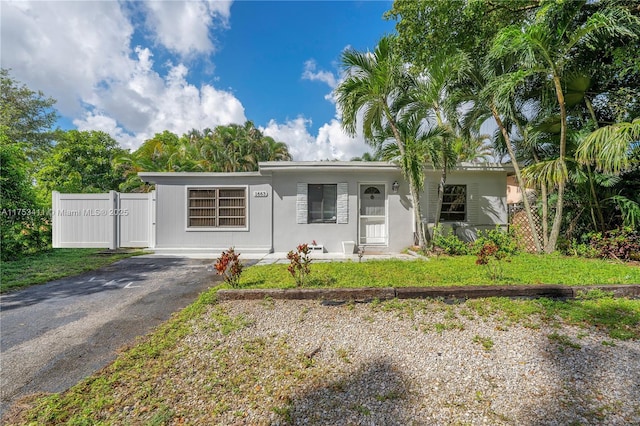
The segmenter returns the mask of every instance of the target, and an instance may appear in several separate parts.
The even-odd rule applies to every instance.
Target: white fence
[[[64,194],[54,191],[52,195],[52,244],[54,248],[105,248],[114,249],[122,247],[153,247],[155,243],[155,191],[148,193],[142,193],[122,194],[112,190],[108,193],[88,194]]]

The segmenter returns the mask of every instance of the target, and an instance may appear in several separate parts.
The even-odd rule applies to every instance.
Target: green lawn
[[[427,260],[408,261],[394,260],[358,262],[312,263],[308,283],[312,287],[396,287],[474,285],[502,285],[551,284],[574,285],[609,284],[640,284],[640,267],[617,262],[556,255],[542,255],[520,254],[512,258],[511,262],[505,263],[503,280],[491,281],[484,266],[475,265],[476,256],[444,256]],[[240,288],[295,288],[295,282],[287,270],[287,264],[278,264],[252,267],[245,269],[240,281]]]
[[[25,257],[19,260],[3,262],[0,271],[0,293],[31,285],[40,284],[57,279],[78,274],[105,266],[119,260],[144,253],[143,251],[125,252],[119,252],[104,254],[105,249],[54,249],[50,251]]]

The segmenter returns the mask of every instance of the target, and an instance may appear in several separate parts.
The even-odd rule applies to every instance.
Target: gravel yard
[[[614,340],[604,326],[577,327],[537,314],[514,315],[514,311],[491,309],[486,299],[451,305],[440,301],[392,300],[386,302],[331,304],[314,301],[285,301],[265,299],[256,301],[229,301],[203,305],[198,314],[156,332],[149,343],[138,345],[102,373],[62,395],[66,403],[57,398],[35,410],[41,415],[35,423],[113,424],[320,425],[418,425],[481,424],[500,425],[640,424],[640,344],[638,340]],[[15,417],[6,424],[24,424],[26,420]],[[523,311],[531,304],[513,304]]]
[[[525,324],[512,324],[494,317],[479,317],[461,305],[450,306],[440,302],[415,302],[326,306],[318,302],[247,301],[223,303],[217,306],[245,325],[223,337],[219,327],[204,327],[191,335],[185,343],[190,349],[182,360],[183,369],[193,372],[198,366],[223,367],[237,372],[238,381],[227,400],[219,401],[217,424],[407,425],[412,424],[504,424],[532,425],[553,424],[640,424],[640,344],[636,341],[613,341],[601,331],[535,321]],[[225,361],[211,359],[212,353],[226,353]]]

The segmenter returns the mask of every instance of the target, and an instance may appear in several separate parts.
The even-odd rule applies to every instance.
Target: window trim
[[[307,224],[338,224],[338,183],[307,183]],[[323,186],[323,199],[322,201],[323,205],[321,210],[324,217],[324,186],[333,186],[335,189],[335,215],[333,219],[329,220],[311,220],[311,210],[310,206],[311,202],[311,192],[310,190],[311,186]]]
[[[441,207],[439,222],[467,222],[469,211],[468,184],[446,184],[444,188],[445,192],[444,192],[443,196],[442,209]],[[450,202],[446,203],[444,198],[447,194],[446,190],[449,186],[449,188],[456,187],[463,187],[465,199],[464,204],[464,219],[451,219],[442,217],[445,214],[459,214],[463,212],[455,212],[445,211],[445,205],[450,205],[454,204]]]
[[[190,232],[198,232],[202,231],[211,232],[222,232],[245,231],[249,231],[249,197],[249,185],[189,185],[185,187],[185,231]],[[220,226],[198,227],[190,226],[189,223],[190,216],[189,215],[189,191],[194,189],[221,190],[244,190],[245,196],[245,216],[245,226]],[[221,206],[216,206],[216,215],[218,212]]]

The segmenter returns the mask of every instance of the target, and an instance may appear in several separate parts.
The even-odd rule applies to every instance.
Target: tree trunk
[[[543,240],[543,244],[545,248],[548,244],[548,218],[549,220],[548,211],[548,198],[547,189],[546,185],[542,185],[541,189],[542,207],[542,222]]]
[[[447,159],[448,148],[446,145],[448,144],[447,135],[443,139],[441,152],[443,161],[442,165],[441,174],[438,186],[438,202],[436,208],[434,220],[434,233],[431,237],[435,237],[435,233],[438,229],[439,225],[442,208],[445,184],[446,184],[447,172],[448,168]],[[442,127],[444,123],[441,116],[439,104],[435,103],[434,106],[434,110],[436,117],[438,126]]]
[[[431,239],[428,232],[425,233],[424,226],[422,219],[422,213],[420,207],[419,192],[416,183],[413,179],[411,173],[405,173],[408,180],[414,209],[414,218],[416,230],[418,237],[418,243],[421,249],[426,249],[428,242],[430,245]],[[406,153],[403,141],[396,124],[389,110],[388,106],[385,105],[385,114],[386,116],[399,149],[401,156],[405,157]]]
[[[563,199],[565,184],[565,182],[560,182],[558,186],[558,195],[557,199],[556,210],[552,227],[547,245],[545,247],[545,253],[552,253],[556,248],[557,241],[559,236],[562,219],[563,207]]]
[[[421,210],[420,199],[419,195],[415,189],[410,189],[414,210],[414,219],[416,228],[416,232],[418,237],[418,244],[423,251],[428,245],[430,246],[432,240],[429,233],[425,231],[425,227],[422,218]]]
[[[441,174],[438,186],[438,202],[436,208],[434,223],[434,233],[438,229],[442,208],[444,192],[445,184],[446,184],[447,172],[446,153],[447,152],[443,151],[443,162],[444,166],[442,167]]]
[[[566,171],[566,165],[565,161],[566,151],[567,121],[567,117],[565,101],[560,79],[554,69],[554,83],[560,110],[560,117],[561,123],[559,160],[562,168],[559,182],[557,182],[558,188],[558,195],[555,214],[553,224],[549,236],[549,240],[545,248],[545,252],[548,253],[555,251],[557,242],[559,235],[561,226],[563,210],[563,199],[566,180],[564,174]]]
[[[526,189],[524,186],[519,165],[518,165],[511,144],[509,135],[502,121],[494,104],[492,102],[490,106],[493,115],[502,133],[515,171],[518,184],[523,195],[523,203],[525,211],[531,231],[537,253],[542,253],[542,247],[540,244],[539,237],[536,231],[535,223],[529,202],[526,196]]]
[[[592,195],[600,226],[601,232],[605,232],[605,223],[601,207],[596,193],[595,186],[593,182],[591,165],[587,164],[587,169],[589,180],[591,195]],[[584,99],[587,107],[590,113],[591,117],[597,130],[598,126],[599,127],[593,106],[585,93]]]

